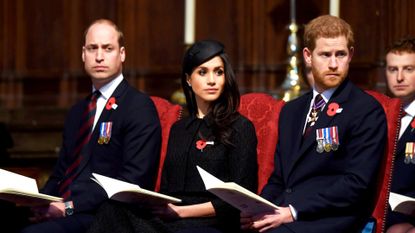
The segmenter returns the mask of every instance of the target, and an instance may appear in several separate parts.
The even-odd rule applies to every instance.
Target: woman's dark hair
[[[211,103],[206,119],[211,123],[214,136],[222,143],[228,146],[232,145],[229,139],[232,132],[231,124],[235,121],[238,115],[238,110],[240,99],[240,93],[236,81],[234,72],[227,55],[224,51],[224,47],[220,42],[212,40],[203,40],[195,43],[187,50],[184,56],[181,78],[182,87],[186,98],[186,104],[189,112],[192,116],[197,113],[197,105],[194,92],[187,82],[193,71],[196,67],[217,56],[221,58],[224,65],[225,79],[224,88],[222,93],[218,99]]]

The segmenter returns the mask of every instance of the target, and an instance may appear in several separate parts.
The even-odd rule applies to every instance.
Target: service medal
[[[411,160],[410,156],[406,155],[408,156],[405,156],[404,162],[405,164],[409,164],[411,161]]]
[[[323,129],[317,129],[316,132],[316,137],[317,145],[316,150],[318,153],[322,153],[324,151],[323,140],[324,140],[323,133]]]
[[[332,141],[330,128],[325,128],[323,129],[324,141],[324,149],[326,152],[330,152],[331,150],[331,141]]]
[[[316,150],[318,153],[322,153],[324,150],[324,148],[322,140],[319,140],[318,143]]]
[[[415,164],[415,160],[414,156],[415,150],[415,143],[413,142],[408,142],[406,143],[405,152],[405,156],[404,163],[407,164],[411,163]]]
[[[327,152],[330,152],[331,150],[331,144],[330,143],[326,143],[324,146],[324,150]]]
[[[98,141],[99,144],[108,144],[111,138],[112,128],[112,122],[102,122],[100,126],[100,130],[99,131],[100,133]]]
[[[319,113],[313,109],[312,108],[311,115],[308,120],[309,123],[310,121],[310,126],[313,126],[317,120],[318,118],[317,114]]]
[[[330,128],[331,133],[332,137],[332,150],[335,151],[337,150],[339,146],[338,133],[338,127],[336,126],[334,126]]]

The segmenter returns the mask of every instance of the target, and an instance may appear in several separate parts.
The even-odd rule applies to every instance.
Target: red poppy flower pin
[[[412,132],[415,128],[415,118],[413,118],[411,122]]]
[[[338,113],[341,113],[343,109],[344,108],[340,108],[339,104],[335,102],[333,102],[329,104],[328,107],[327,111],[327,115],[331,117]]]
[[[196,141],[196,148],[202,151],[203,153],[203,149],[208,145],[214,145],[214,141],[207,141],[203,139],[199,139],[201,140]]]
[[[107,102],[106,107],[107,110],[115,109],[114,110],[119,106],[116,104],[116,100],[115,97],[111,97]]]

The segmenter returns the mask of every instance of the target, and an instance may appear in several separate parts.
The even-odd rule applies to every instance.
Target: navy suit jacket
[[[374,204],[375,186],[379,168],[383,157],[387,130],[384,110],[376,100],[356,87],[346,79],[337,89],[320,114],[317,121],[308,137],[302,139],[303,129],[312,98],[312,91],[286,104],[281,111],[279,122],[279,137],[275,159],[275,169],[261,195],[267,199],[281,206],[287,206],[291,204],[297,211],[297,220],[285,225],[294,232],[345,233],[356,232],[362,229],[365,221],[370,217]],[[316,149],[316,129],[326,128],[337,125],[340,145],[337,151],[318,153]],[[329,103],[337,103],[343,111],[330,117],[327,113]]]
[[[415,197],[415,179],[411,178],[415,175],[415,164],[411,163],[407,164],[404,163],[405,155],[405,148],[407,142],[415,142],[415,131],[410,124],[409,124],[403,135],[401,137],[398,142],[396,155],[394,163],[394,167],[391,187],[391,191],[397,193],[408,196]]]
[[[69,187],[71,191],[71,199],[74,203],[75,213],[85,212],[93,213],[102,202],[108,198],[104,190],[90,178],[92,172],[112,177],[136,184],[147,189],[154,189],[159,160],[161,137],[161,127],[156,109],[150,98],[129,85],[125,79],[117,87],[112,95],[116,100],[117,108],[108,110],[104,108],[96,125],[79,166],[76,177]],[[59,195],[58,189],[67,168],[74,160],[73,153],[79,128],[81,124],[81,116],[89,101],[84,99],[74,106],[70,111],[65,123],[63,135],[63,143],[57,163],[51,176],[41,192],[52,195]],[[111,138],[108,144],[98,144],[99,129],[102,122],[112,122],[112,131]]]
[[[397,193],[411,197],[415,197],[415,180],[413,177],[415,173],[415,164],[411,163],[407,164],[404,162],[405,156],[405,148],[407,142],[415,142],[415,132],[410,123],[399,140],[397,144],[397,148],[396,155],[394,162],[393,174],[392,179],[391,188],[391,192]],[[409,222],[414,224],[415,218],[411,216],[391,211],[391,210],[389,205],[387,217],[386,228],[394,224],[405,222]]]

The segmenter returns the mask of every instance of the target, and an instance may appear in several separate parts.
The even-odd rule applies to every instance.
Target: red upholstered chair
[[[160,157],[160,162],[159,166],[157,179],[156,184],[155,191],[159,191],[160,188],[161,174],[165,158],[167,150],[168,139],[171,127],[176,121],[180,119],[182,111],[182,107],[179,105],[170,103],[168,100],[154,96],[150,96],[155,105],[159,116],[162,130],[162,141]]]
[[[277,100],[265,93],[249,93],[241,96],[241,100],[239,112],[253,123],[255,128],[258,141],[257,149],[258,169],[258,194],[267,182],[274,168],[274,157],[278,136],[278,122],[281,109],[285,102],[282,100]]]
[[[376,224],[375,231],[371,232],[381,233],[385,232],[385,222],[388,206],[388,202],[392,172],[393,168],[393,162],[395,154],[396,144],[398,139],[399,131],[399,125],[401,110],[401,103],[399,99],[394,98],[390,98],[380,93],[373,91],[367,91],[367,93],[371,95],[377,99],[381,104],[384,109],[386,114],[388,131],[386,148],[385,149],[385,157],[382,164],[379,180],[376,203],[375,208],[372,215],[376,222],[374,223]]]

